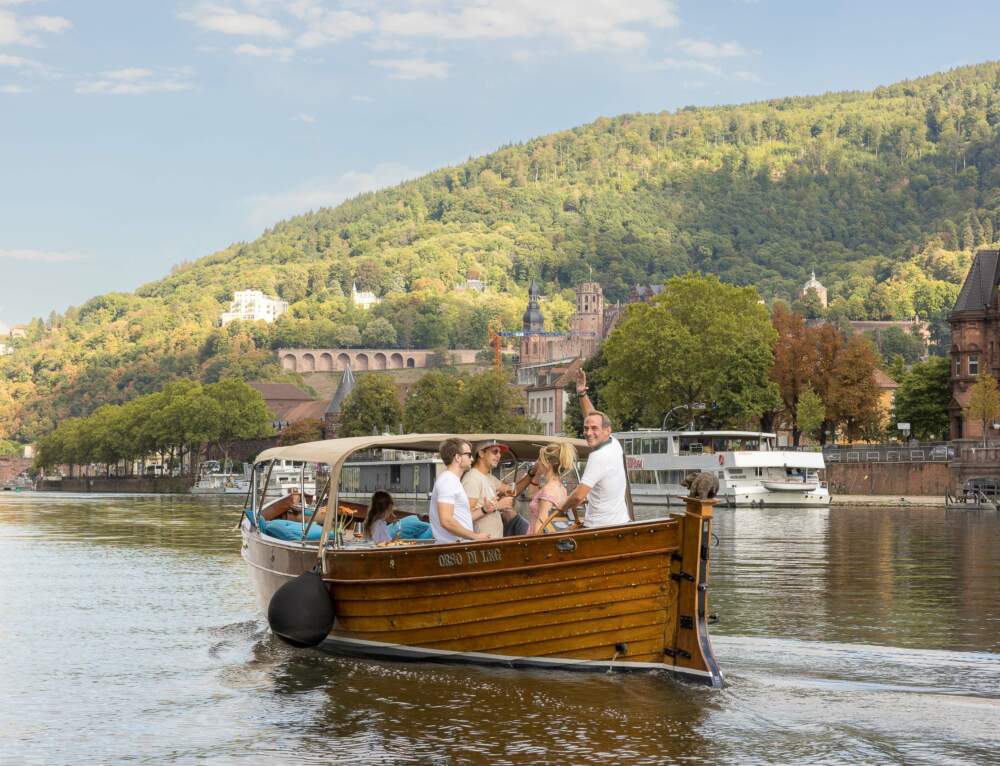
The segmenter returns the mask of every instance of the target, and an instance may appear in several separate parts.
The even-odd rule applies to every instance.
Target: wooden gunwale
[[[409,576],[394,578],[338,578],[324,577],[324,582],[336,585],[345,585],[359,583],[375,585],[397,585],[412,583],[444,580],[463,577],[493,576],[524,571],[557,568],[565,568],[578,565],[641,557],[672,552],[677,548],[662,548],[645,550],[637,552],[588,558],[577,561],[561,561],[523,565],[512,567],[484,570],[466,571],[428,575]]]

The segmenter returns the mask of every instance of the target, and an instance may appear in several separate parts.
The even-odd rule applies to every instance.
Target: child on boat
[[[389,531],[388,525],[394,520],[394,501],[390,493],[383,491],[376,491],[372,496],[370,505],[364,521],[364,531],[365,539],[375,543],[388,542],[396,538]]]
[[[541,488],[534,494],[529,505],[530,517],[529,534],[533,535],[552,530],[550,523],[567,498],[567,492],[562,482],[562,476],[575,466],[577,455],[573,445],[552,443],[540,449],[536,480]]]

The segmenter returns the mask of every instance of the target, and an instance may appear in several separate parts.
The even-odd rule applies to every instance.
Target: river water
[[[79,496],[28,494],[0,495],[0,764],[531,764],[1000,764],[1000,521],[997,513],[912,509],[717,509],[710,610],[719,616],[711,635],[728,684],[721,691],[692,686],[658,674],[591,674],[355,660],[289,648],[270,636],[249,588],[235,525],[240,506],[228,501],[171,496]]]

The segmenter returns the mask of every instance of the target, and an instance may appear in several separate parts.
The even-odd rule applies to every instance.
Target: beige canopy
[[[507,445],[518,460],[532,460],[537,458],[540,447],[553,443],[569,444],[575,447],[579,457],[584,457],[591,452],[585,441],[569,437],[515,434],[411,434],[352,437],[304,443],[267,449],[257,456],[256,463],[278,460],[306,461],[329,464],[334,475],[338,475],[347,457],[358,451],[375,448],[436,452],[442,442],[451,437],[461,438],[474,446],[477,442],[494,439]]]

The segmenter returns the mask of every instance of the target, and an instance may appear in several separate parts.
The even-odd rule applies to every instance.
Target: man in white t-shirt
[[[430,497],[429,514],[433,535],[436,542],[448,543],[489,539],[487,535],[475,531],[473,514],[460,478],[471,466],[473,453],[469,443],[461,439],[451,438],[442,443],[439,448],[439,454],[447,468],[437,477]],[[477,515],[482,516],[482,510]]]
[[[581,369],[578,373],[576,387],[584,414],[584,437],[592,451],[588,457],[586,468],[578,486],[562,505],[562,512],[574,510],[587,499],[587,511],[582,524],[587,527],[601,527],[628,523],[631,519],[626,498],[627,480],[622,447],[612,435],[611,423],[607,415],[594,409],[587,393],[585,372]]]

